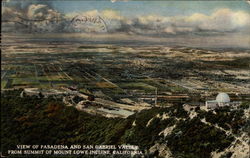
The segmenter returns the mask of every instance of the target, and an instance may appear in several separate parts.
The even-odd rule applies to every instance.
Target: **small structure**
[[[206,101],[205,106],[206,104],[207,109],[214,109],[220,107],[228,106],[232,105],[230,106],[235,106],[240,104],[240,102],[230,102],[230,98],[228,94],[226,93],[219,93],[216,98],[216,100],[214,100]]]
[[[72,91],[77,91],[78,87],[77,89],[77,86],[71,86],[67,88],[70,89]]]
[[[47,89],[31,88],[26,88],[21,92],[20,96],[23,97],[26,95],[29,96],[36,96],[40,98],[43,97],[48,98],[46,97],[52,96],[57,97],[61,97],[67,94],[66,92],[61,91],[54,89]]]

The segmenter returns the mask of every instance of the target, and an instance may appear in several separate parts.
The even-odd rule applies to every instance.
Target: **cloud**
[[[10,20],[15,21],[18,19],[18,16],[22,16],[23,14],[20,12],[15,10],[15,9],[7,7],[2,7],[2,21],[12,21]]]
[[[250,14],[243,11],[233,11],[227,8],[223,8],[215,11],[211,15],[207,15],[199,13],[195,13],[189,16],[175,16],[171,17],[163,16],[150,15],[137,17],[134,21],[133,27],[139,28],[141,32],[149,30],[155,30],[155,33],[177,34],[190,33],[214,32],[223,33],[228,32],[232,32],[249,31],[250,25]]]
[[[36,22],[32,24],[42,32],[44,31],[51,32],[88,32],[103,33],[107,32],[112,33],[119,32],[131,34],[149,35],[156,35],[160,36],[175,35],[190,34],[205,35],[212,34],[210,35],[242,32],[240,33],[250,32],[250,14],[243,11],[234,11],[227,8],[223,8],[216,10],[209,15],[197,13],[187,16],[175,16],[151,15],[128,17],[121,15],[119,11],[111,10],[91,10],[83,12],[76,12],[68,13],[65,15],[57,11],[47,4],[30,4],[20,10],[20,9],[8,7],[3,7],[2,15],[3,19],[11,21],[17,21],[19,16],[29,19],[57,19],[57,23],[46,23]],[[100,26],[90,20],[101,18],[101,25],[105,25],[105,31],[99,31],[95,29],[96,25],[98,27]],[[82,18],[83,24],[82,26],[71,25],[74,17]],[[18,32],[18,28],[15,24],[16,29]]]
[[[9,30],[8,31],[14,32],[12,31],[19,32],[31,32],[29,33],[38,32],[57,32],[63,30],[64,20],[64,15],[50,7],[49,5],[45,4],[31,4],[29,5],[28,5],[23,8],[16,8],[16,6],[12,6],[2,7],[3,11],[2,12],[3,22],[5,22],[1,25],[4,27],[3,31]],[[52,20],[52,18],[54,22],[52,23],[48,20]],[[12,28],[13,30],[9,29]]]
[[[187,22],[191,22],[192,23],[198,27],[203,30],[210,30],[222,32],[225,31],[232,31],[244,28],[249,27],[250,16],[248,13],[241,11],[237,11],[235,12],[229,9],[221,9],[216,11],[209,16],[204,15],[200,14],[195,14],[190,17],[187,17]]]
[[[124,20],[124,17],[120,15],[117,11],[111,10],[105,10],[101,12],[101,15],[108,19],[115,20]]]
[[[51,8],[47,5],[43,4],[32,4],[30,5],[29,6],[27,10],[27,17],[30,19],[47,19],[58,18],[62,18],[62,14],[57,11]]]

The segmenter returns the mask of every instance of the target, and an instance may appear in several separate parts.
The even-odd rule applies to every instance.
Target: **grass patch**
[[[60,80],[58,81],[63,80],[63,77],[59,75],[49,75],[47,76],[49,81],[55,81],[55,80],[57,81]]]
[[[28,78],[14,78],[12,84],[13,85],[34,85],[39,83],[35,80]]]
[[[122,88],[129,89],[140,89],[148,91],[153,91],[157,88],[155,87],[150,85],[142,82],[134,82],[130,83],[122,83],[118,85]]]
[[[107,82],[97,82],[96,85],[97,86],[101,88],[116,88],[116,86],[114,86],[114,85]]]
[[[7,81],[5,80],[1,80],[1,89],[4,89],[7,83]]]

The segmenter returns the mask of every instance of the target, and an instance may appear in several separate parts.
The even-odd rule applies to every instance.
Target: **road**
[[[140,111],[145,109],[149,109],[152,107],[135,106],[137,105],[132,106],[127,104],[122,104],[107,100],[106,100],[99,98],[95,98],[95,101],[93,102],[107,106],[113,107],[115,108],[119,108],[132,111]]]

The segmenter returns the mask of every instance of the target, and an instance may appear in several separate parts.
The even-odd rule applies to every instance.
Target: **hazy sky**
[[[97,1],[51,1],[54,7],[62,12],[66,13],[80,11],[85,11],[97,9],[98,10],[112,9],[118,11],[125,16],[143,15],[154,14],[165,16],[186,15],[190,15],[197,12],[205,14],[210,14],[214,11],[221,8],[228,8],[235,11],[240,10],[246,11],[246,12],[250,13],[250,6],[247,2],[243,1],[207,1],[209,0],[203,1],[166,1],[160,0],[162,1],[154,1],[156,0],[150,1],[118,1],[114,3],[104,0],[99,0]]]
[[[72,33],[109,34],[119,34],[123,33],[132,36],[141,36],[159,38],[176,38],[176,40],[182,38],[197,39],[190,42],[197,42],[202,41],[203,43],[207,41],[213,42],[214,41],[220,42],[225,45],[240,45],[246,47],[250,47],[250,3],[246,1],[193,1],[154,1],[119,1],[113,2],[106,0],[91,1],[81,0],[73,0],[69,1],[65,0],[9,0],[2,6],[3,27],[4,32],[46,33]],[[102,24],[97,24],[90,21],[76,24],[72,22],[75,16],[86,20],[85,17],[96,18],[102,17]],[[24,22],[21,18],[34,20],[41,19],[53,19],[56,17],[61,22],[55,23],[33,22],[31,28],[31,23]],[[105,25],[105,30],[101,25]],[[95,37],[98,38],[97,34]]]

